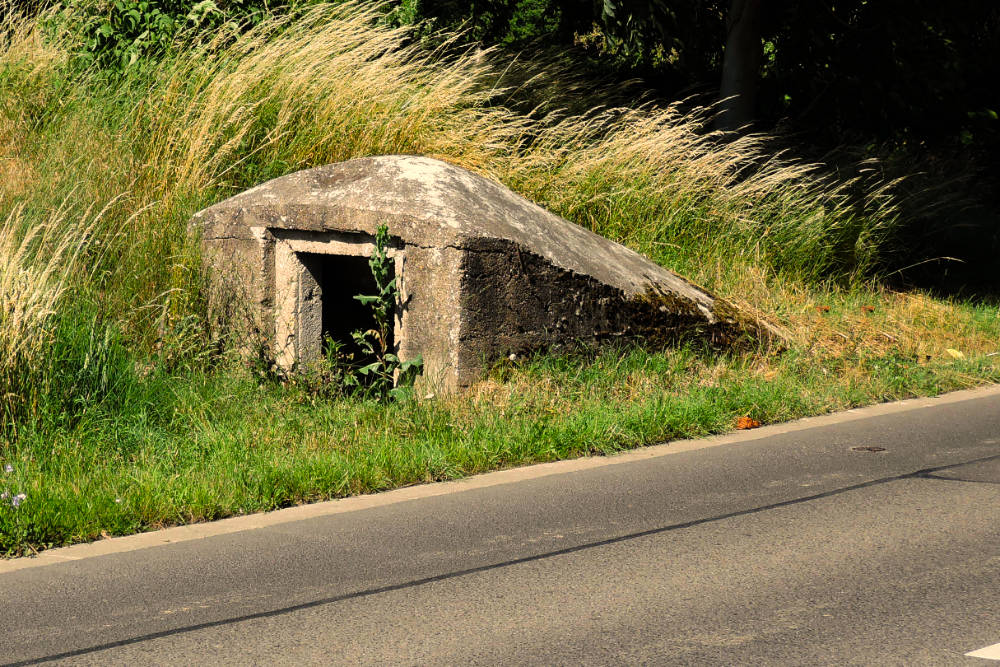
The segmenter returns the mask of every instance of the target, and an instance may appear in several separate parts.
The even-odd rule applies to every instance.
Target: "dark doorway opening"
[[[372,309],[353,297],[357,295],[377,295],[377,287],[366,257],[362,256],[304,253],[299,253],[299,258],[316,282],[320,291],[323,352],[327,353],[327,339],[340,344],[340,352],[353,355],[352,364],[361,366],[375,361],[374,357],[364,355],[351,336],[353,332],[374,329],[376,325]],[[391,325],[388,332],[387,347],[389,351],[394,350],[393,329]],[[390,323],[394,316],[390,312]]]

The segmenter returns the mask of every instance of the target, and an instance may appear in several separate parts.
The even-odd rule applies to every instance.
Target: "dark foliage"
[[[882,178],[906,177],[903,225],[896,263],[887,268],[899,279],[927,284],[942,276],[956,285],[994,281],[1000,245],[1000,203],[995,178],[1000,162],[1000,63],[1000,3],[965,0],[943,3],[930,0],[777,0],[761,3],[761,62],[756,99],[756,127],[783,135],[789,151],[809,160],[821,159],[849,174],[862,157],[879,157]],[[662,99],[695,96],[709,102],[717,95],[723,60],[730,0],[472,0],[404,0],[411,21],[429,20],[439,27],[466,26],[468,39],[513,49],[542,50],[554,47],[575,50],[591,77],[639,78]]]

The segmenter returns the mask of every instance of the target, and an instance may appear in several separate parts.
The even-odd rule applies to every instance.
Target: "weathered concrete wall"
[[[226,234],[226,230],[219,230],[221,234],[203,242],[204,259],[212,270],[213,282],[209,295],[210,308],[216,317],[224,319],[229,338],[246,347],[252,339],[273,340],[274,332],[273,306],[274,238],[265,230],[246,227],[234,227],[231,234]]]
[[[744,326],[732,308],[678,276],[631,251],[548,212],[493,181],[441,161],[415,156],[385,156],[359,159],[299,172],[263,184],[198,213],[192,222],[200,231],[207,259],[216,269],[221,286],[253,304],[264,336],[271,336],[280,364],[291,367],[318,354],[318,333],[325,324],[316,320],[318,292],[302,269],[299,253],[369,255],[376,226],[386,223],[395,242],[393,256],[401,291],[394,339],[403,359],[423,354],[428,382],[443,390],[466,387],[480,376],[484,363],[502,356],[574,341],[599,341],[622,336],[668,338],[681,332],[732,333]]]
[[[457,375],[461,346],[458,334],[462,319],[461,292],[456,287],[454,277],[460,273],[463,254],[460,250],[451,247],[429,248],[407,245],[405,259],[402,266],[401,297],[397,311],[402,313],[401,337],[397,339],[399,357],[404,360],[424,356],[425,376],[422,382],[433,391],[446,391],[460,385]]]

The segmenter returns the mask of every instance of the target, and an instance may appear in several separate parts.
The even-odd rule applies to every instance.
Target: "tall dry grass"
[[[764,137],[752,136],[728,143],[704,132],[706,110],[685,114],[674,108],[611,109],[568,117],[553,113],[539,120],[501,107],[500,70],[489,52],[449,50],[448,44],[431,53],[405,44],[406,30],[381,27],[378,10],[365,3],[314,7],[305,12],[276,17],[241,36],[221,32],[208,41],[194,40],[152,68],[134,70],[112,81],[64,69],[71,35],[62,42],[44,41],[31,29],[12,41],[0,58],[5,68],[20,64],[22,81],[64,77],[71,88],[60,102],[72,101],[76,108],[60,120],[74,129],[62,141],[74,141],[97,132],[107,155],[130,156],[117,168],[138,179],[119,182],[138,197],[137,204],[182,200],[191,193],[238,187],[300,167],[378,153],[411,152],[438,156],[496,177],[582,223],[623,238],[689,234],[702,223],[725,238],[730,228],[766,238],[786,229],[808,230],[811,244],[847,228],[852,221],[842,186],[816,177],[815,167],[787,162],[770,155]],[[869,207],[862,222],[871,230],[891,220],[891,212]],[[861,248],[859,266],[866,266],[866,249]]]
[[[17,418],[25,416],[26,410],[36,409],[44,383],[43,372],[46,366],[46,356],[53,341],[55,320],[77,265],[91,225],[66,222],[65,211],[56,209],[44,220],[28,220],[23,206],[16,206],[0,224],[0,424],[7,425]]]
[[[886,185],[869,190],[863,199],[849,197],[853,185],[821,176],[819,166],[800,164],[771,154],[766,136],[747,136],[731,142],[705,131],[712,110],[679,111],[678,107],[598,110],[580,115],[552,113],[540,118],[513,112],[498,103],[507,92],[496,87],[501,71],[487,52],[429,53],[402,44],[407,32],[379,27],[376,10],[352,6],[314,8],[301,16],[274,19],[227,48],[211,42],[176,59],[131,123],[149,129],[150,172],[162,180],[162,197],[172,199],[180,192],[221,186],[232,190],[298,168],[364,155],[401,152],[434,155],[492,176],[568,218],[667,262],[680,262],[688,270],[705,257],[767,266],[798,278],[855,280],[874,271],[896,219]]]
[[[516,113],[499,104],[507,92],[497,88],[501,70],[488,52],[450,50],[447,44],[434,53],[405,45],[406,31],[378,25],[378,10],[365,5],[316,6],[302,13],[276,17],[241,36],[221,33],[210,40],[188,45],[150,70],[131,72],[109,84],[82,76],[72,95],[87,113],[66,120],[80,122],[75,133],[96,136],[119,161],[117,187],[131,195],[135,209],[152,203],[161,209],[210,199],[296,169],[370,154],[417,153],[440,157],[491,176],[575,221],[666,260],[680,261],[708,255],[758,264],[814,280],[832,277],[850,280],[873,271],[895,215],[885,188],[870,190],[865,200],[850,199],[848,185],[821,176],[817,167],[788,161],[770,153],[766,137],[752,136],[725,142],[704,130],[710,110],[682,113],[677,107],[597,110],[581,115],[549,114],[541,118]],[[155,209],[136,220],[146,233],[163,215]],[[675,247],[679,252],[663,254],[657,247]]]
[[[163,191],[237,185],[242,178],[257,176],[257,170],[278,170],[378,153],[415,152],[445,155],[470,165],[484,167],[498,151],[508,150],[521,132],[517,117],[486,105],[491,93],[482,86],[492,75],[491,66],[482,53],[466,52],[444,60],[441,53],[425,53],[414,47],[402,47],[406,32],[377,26],[378,10],[355,5],[335,7],[318,6],[304,13],[274,18],[238,38],[222,35],[179,54],[153,81],[149,93],[126,120],[131,131],[141,131],[151,159],[145,166],[148,173],[156,176]]]
[[[796,163],[771,152],[766,136],[749,136],[727,142],[705,130],[711,109],[682,112],[677,107],[598,108],[586,113],[519,113],[503,103],[517,92],[501,88],[503,66],[492,53],[444,45],[431,53],[407,42],[407,30],[384,27],[369,3],[320,5],[267,20],[252,30],[186,36],[175,51],[154,62],[117,74],[74,68],[72,21],[40,19],[8,31],[0,45],[0,184],[0,214],[71,239],[81,231],[69,221],[83,219],[88,209],[107,209],[88,234],[103,250],[87,256],[88,272],[75,272],[58,287],[93,303],[98,318],[111,322],[132,347],[138,364],[161,348],[170,329],[199,318],[201,277],[197,248],[185,223],[196,210],[263,180],[311,166],[372,154],[417,153],[442,158],[495,178],[559,214],[632,247],[745,305],[766,311],[767,296],[790,284],[857,283],[875,270],[897,216],[885,186],[869,190],[866,198],[849,197],[850,185],[824,177],[818,167]],[[32,271],[55,271],[23,258],[10,243],[0,261]],[[32,281],[39,302],[58,309],[43,281]],[[26,313],[36,296],[13,289],[3,298],[23,302]],[[552,74],[544,87],[556,87],[559,74]]]

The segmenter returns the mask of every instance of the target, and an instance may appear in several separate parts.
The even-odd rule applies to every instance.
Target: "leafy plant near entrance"
[[[347,374],[348,384],[363,388],[370,395],[382,402],[408,397],[412,392],[412,387],[416,377],[422,373],[423,367],[422,355],[418,355],[416,359],[403,361],[391,349],[389,341],[393,325],[393,308],[399,297],[399,291],[392,261],[388,258],[389,234],[387,226],[383,224],[377,228],[374,248],[369,263],[378,293],[374,295],[357,295],[353,297],[371,309],[375,323],[374,329],[353,331],[352,337],[365,356],[376,360],[357,369],[356,374]]]

